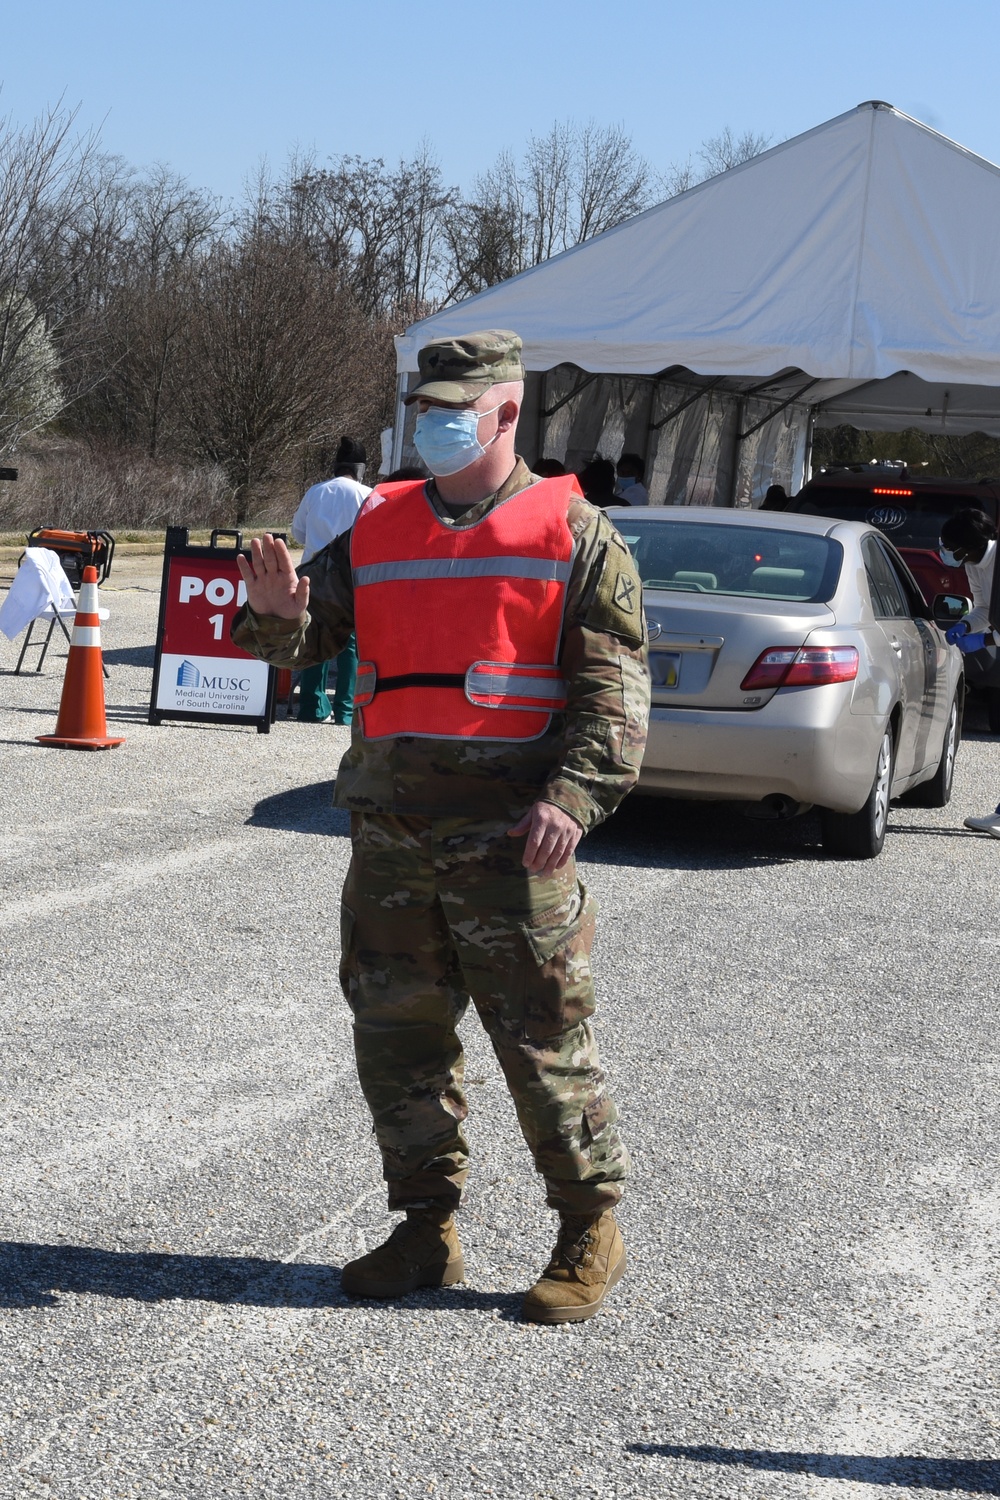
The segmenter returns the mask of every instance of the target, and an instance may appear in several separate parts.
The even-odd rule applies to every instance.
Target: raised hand
[[[255,614],[275,616],[290,620],[303,619],[308,606],[309,594],[309,579],[298,577],[285,543],[266,533],[261,539],[254,538],[251,543],[251,559],[247,559],[240,553],[237,558],[237,565],[246,586],[248,603]]]

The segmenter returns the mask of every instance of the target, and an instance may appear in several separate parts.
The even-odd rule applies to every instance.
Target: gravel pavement
[[[895,807],[883,858],[867,864],[823,860],[815,819],[760,825],[719,807],[633,801],[582,846],[583,874],[601,901],[597,949],[602,1047],[634,1158],[634,1181],[621,1213],[631,1272],[593,1322],[547,1329],[518,1322],[519,1297],[546,1260],[554,1231],[495,1062],[474,1019],[466,1019],[475,1171],[462,1217],[468,1284],[386,1305],[350,1303],[339,1291],[338,1266],[384,1237],[388,1224],[374,1143],[354,1072],[347,1014],[336,983],[338,892],[350,852],[346,818],[329,801],[347,730],[279,721],[269,736],[222,726],[147,725],[159,562],[129,558],[103,592],[109,721],[128,743],[101,755],[41,749],[33,737],[53,729],[66,647],[53,650],[42,676],[13,676],[17,646],[0,638],[0,964],[5,1165],[0,1194],[0,1497],[438,1498],[868,1500],[884,1496],[1000,1496],[996,985],[1000,843],[961,830],[965,814],[991,810],[1000,793],[998,745],[975,723],[960,753],[954,802],[941,812]]]

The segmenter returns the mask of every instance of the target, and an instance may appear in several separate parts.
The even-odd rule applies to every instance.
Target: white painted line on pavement
[[[116,872],[110,872],[100,881],[42,892],[0,907],[0,928],[12,926],[41,917],[47,917],[61,911],[94,903],[195,868],[235,852],[240,847],[234,840],[220,840],[192,849],[166,853],[155,859],[123,866]]]

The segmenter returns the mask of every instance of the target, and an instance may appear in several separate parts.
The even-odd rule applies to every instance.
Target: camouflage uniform
[[[351,744],[338,773],[334,802],[352,811],[352,861],[344,889],[341,980],[352,1011],[359,1077],[375,1123],[392,1208],[433,1201],[457,1203],[467,1172],[462,1049],[455,1029],[471,997],[491,1039],[552,1206],[567,1213],[599,1213],[619,1199],[628,1164],[590,1026],[595,1001],[589,959],[596,905],[578,881],[573,859],[551,877],[530,874],[521,863],[525,842],[506,833],[539,798],[563,808],[587,831],[610,814],[635,782],[645,741],[649,694],[640,582],[627,547],[604,515],[582,499],[571,501],[566,518],[575,542],[559,662],[568,685],[568,704],[539,739],[518,743],[400,737],[366,742],[356,715]],[[233,624],[233,641],[264,661],[295,668],[336,656],[354,625],[349,535],[325,548],[300,571],[311,580],[310,608],[304,625],[242,610]],[[502,489],[470,508],[448,507],[430,481],[429,496],[443,522],[473,525],[495,505],[538,480],[520,459]]]

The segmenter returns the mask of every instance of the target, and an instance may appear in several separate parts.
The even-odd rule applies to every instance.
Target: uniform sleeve
[[[567,593],[567,619],[560,662],[567,682],[566,730],[561,760],[542,791],[542,798],[566,810],[587,832],[612,813],[637,780],[647,732],[650,686],[641,581],[628,548],[607,517],[583,502],[575,502],[569,513],[570,528],[578,532],[573,571]]]
[[[354,627],[353,583],[350,559],[350,535],[348,531],[319,552],[297,572],[310,579],[310,602],[304,625],[274,616],[259,616],[245,604],[235,615],[231,630],[231,640],[242,649],[274,666],[301,669],[332,659],[343,649]]]

